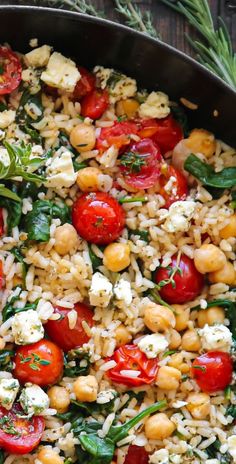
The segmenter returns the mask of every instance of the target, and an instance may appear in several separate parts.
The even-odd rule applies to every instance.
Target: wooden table
[[[160,0],[133,0],[142,10],[149,9],[152,13],[153,17],[153,21],[162,40],[184,51],[193,56],[194,54],[185,37],[185,32],[191,32],[191,36],[195,36],[194,31],[190,29],[185,19],[166,6],[162,4]],[[233,42],[234,47],[236,50],[236,0],[208,0],[209,2],[214,19],[217,24],[217,19],[219,15],[223,18],[227,25]],[[112,0],[88,0],[99,9],[105,11],[105,16],[111,19],[122,22],[123,20],[116,11]],[[28,4],[43,4],[43,2],[39,0],[0,0],[0,4]]]

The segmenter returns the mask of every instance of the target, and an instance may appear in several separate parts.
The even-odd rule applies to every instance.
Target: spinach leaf
[[[24,132],[30,136],[32,142],[34,142],[38,144],[42,144],[42,138],[37,130],[32,128],[31,127],[26,125],[27,126],[23,126],[23,128]]]
[[[227,408],[226,412],[226,416],[232,416],[235,420],[236,418],[236,405],[232,404],[230,404]]]
[[[224,299],[217,299],[211,301],[207,303],[207,305],[206,309],[216,306],[220,306],[224,308],[226,312],[228,318],[230,322],[230,329],[234,340],[236,341],[236,303],[230,300]],[[199,305],[190,309],[194,310],[199,310],[201,309]]]
[[[14,364],[12,360],[15,354],[14,351],[5,349],[1,350],[0,351],[0,370],[4,370],[5,371],[10,372],[13,370]],[[1,464],[1,460],[0,463]]]
[[[76,377],[82,375],[86,375],[89,373],[90,363],[90,357],[89,353],[85,352],[81,349],[75,349],[68,352],[68,353],[64,355],[64,372],[63,376],[66,377]],[[70,362],[73,362],[73,365],[70,365]]]
[[[36,184],[32,182],[27,182],[23,181],[19,186],[18,189],[17,194],[18,192],[19,197],[24,198],[30,197],[34,202],[38,197],[39,190]],[[40,187],[40,192],[44,192],[45,190],[45,188],[44,187]]]
[[[236,167],[228,167],[219,172],[215,172],[212,166],[202,161],[195,155],[191,154],[186,160],[184,164],[184,168],[195,177],[200,180],[203,184],[210,187],[214,187],[222,189],[227,189],[232,187],[236,185]]]
[[[20,126],[20,128],[24,131],[26,126],[27,127],[31,124],[37,122],[42,119],[43,115],[43,109],[41,97],[41,92],[34,94],[35,95],[30,94],[29,90],[27,89],[25,90],[24,90],[20,100],[19,106],[16,115],[16,121]],[[34,105],[41,111],[41,115],[37,117],[32,118],[26,111],[25,106],[26,104],[31,105],[29,104]]]
[[[176,104],[175,106],[172,106],[171,111],[172,115],[173,113],[174,118],[179,124],[182,128],[185,139],[189,135],[190,131],[187,114],[183,107]]]
[[[22,205],[21,201],[19,202],[14,201],[8,198],[1,198],[0,196],[0,206],[7,209],[8,214],[7,219],[7,232],[9,235],[14,227],[19,225],[21,219],[22,211]]]
[[[216,458],[220,461],[221,464],[230,464],[232,461],[230,454],[227,452],[223,454],[219,451],[222,444],[221,443],[217,438],[210,446],[206,448],[206,451],[209,457],[213,459]]]
[[[7,110],[7,105],[2,102],[0,102],[0,112],[2,112],[6,110]]]
[[[128,234],[129,232],[129,238],[133,235],[139,236],[140,238],[140,240],[142,240],[148,243],[149,241],[149,232],[146,230],[137,230],[139,229],[133,230],[129,229]]]
[[[27,271],[29,266],[24,262],[24,257],[21,252],[21,249],[16,247],[15,247],[10,250],[10,251],[14,256],[16,261],[22,264],[22,276],[25,283],[25,279]]]
[[[232,201],[231,201],[230,205],[232,209],[236,209],[236,190],[232,191],[234,192],[231,192]]]
[[[22,312],[27,311],[31,309],[36,310],[36,309],[38,302],[32,303],[27,303],[24,307],[20,308],[15,307],[14,304],[19,300],[19,296],[21,294],[19,294],[15,296],[14,296],[7,302],[2,311],[2,315],[3,321],[4,322],[10,318],[11,317],[20,312]]]
[[[92,249],[91,245],[90,244],[88,245],[89,249],[89,255],[92,265],[93,271],[95,272],[98,268],[98,267],[102,265],[102,259],[95,255],[95,254]]]
[[[63,224],[67,222],[71,223],[71,209],[67,206],[65,202],[61,201],[60,202],[52,204],[52,218],[59,218]]]

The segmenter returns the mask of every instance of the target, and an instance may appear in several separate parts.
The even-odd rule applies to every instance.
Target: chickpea
[[[75,382],[74,381],[73,389],[75,394],[78,401],[87,402],[91,402],[96,401],[97,397],[98,389],[98,384],[96,379],[93,375],[89,375],[87,376],[79,376]]]
[[[212,244],[203,244],[199,249],[195,250],[194,255],[194,263],[196,268],[200,273],[204,274],[210,272],[214,272],[224,267],[226,260],[225,254],[216,246]]]
[[[198,313],[197,321],[198,319],[198,326],[201,328],[208,324],[208,325],[221,324],[224,322],[225,316],[225,312],[223,308],[218,306],[215,306],[208,309],[202,310],[201,309]]]
[[[76,247],[78,243],[78,237],[77,233],[75,229],[71,224],[67,223],[64,224],[56,228],[55,234],[54,239],[55,237],[55,243],[54,247],[57,253],[61,255],[65,255],[66,254],[72,249]]]
[[[79,187],[81,191],[85,192],[96,191],[98,188],[98,177],[101,173],[101,172],[98,168],[94,167],[87,167],[78,171],[77,178],[76,182]]]
[[[214,153],[216,149],[216,142],[213,134],[212,134],[205,130],[201,129],[194,129],[190,134],[190,135],[186,141],[186,145],[190,148],[193,153],[201,153],[207,157],[208,158],[210,158]]]
[[[181,372],[177,369],[173,367],[165,366],[161,366],[158,372],[156,383],[159,388],[166,390],[176,390],[179,386],[179,382],[181,378]]]
[[[217,271],[213,272],[209,274],[209,279],[211,283],[222,283],[230,285],[234,282],[236,274],[233,264],[228,261],[226,261],[226,262],[222,268]]]
[[[150,301],[150,303],[145,307],[144,312],[144,322],[147,327],[153,332],[163,332],[170,328],[175,328],[175,317],[172,311],[168,308],[166,306],[158,305]]]
[[[181,305],[175,304],[173,307],[175,313],[175,317],[176,321],[175,328],[177,331],[181,331],[187,328],[188,326],[189,319],[189,315],[190,311]]]
[[[179,347],[181,343],[181,335],[174,329],[170,329],[169,334],[169,349],[173,350]]]
[[[210,412],[210,397],[208,394],[204,393],[190,393],[188,396],[187,401],[188,403],[186,407],[192,415],[195,418],[199,420],[205,419],[209,414]]]
[[[47,392],[48,396],[50,400],[50,407],[56,409],[58,413],[64,413],[67,411],[70,404],[70,397],[69,392],[65,389],[67,388],[56,386],[52,386]]]
[[[181,371],[181,373],[185,374],[185,373],[189,372],[189,368],[188,364],[183,361],[183,355],[180,353],[176,353],[172,355],[170,360],[168,363],[168,365]]]
[[[122,324],[120,324],[115,331],[115,335],[116,343],[117,347],[124,345],[128,343],[132,340],[132,337],[125,326]]]
[[[94,126],[83,123],[79,124],[73,128],[70,134],[70,142],[73,147],[79,152],[85,152],[93,149],[95,145],[96,141],[95,131]]]
[[[107,268],[109,270],[113,272],[119,272],[126,268],[126,267],[130,265],[130,248],[128,244],[122,243],[113,242],[106,247],[104,251],[103,263]]]
[[[219,233],[221,238],[226,239],[230,238],[231,237],[236,237],[236,214],[233,214],[229,219],[229,223],[222,229],[221,229]]]
[[[150,439],[158,440],[162,440],[171,436],[174,431],[176,427],[175,425],[168,417],[165,413],[157,413],[147,419],[145,423],[145,433],[147,438]]]
[[[126,98],[128,99],[118,101],[116,105],[116,113],[118,117],[121,116],[126,115],[129,119],[135,117],[135,116],[140,105],[139,105],[138,101],[132,98]]]
[[[194,351],[199,351],[201,347],[200,337],[198,336],[197,331],[193,330],[187,330],[184,334],[182,338],[182,349],[187,351],[191,351],[196,352]]]
[[[43,447],[39,452],[37,458],[43,464],[63,464],[64,460],[60,457],[58,453],[49,448]]]

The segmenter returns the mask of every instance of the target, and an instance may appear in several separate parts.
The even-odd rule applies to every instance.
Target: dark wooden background
[[[185,32],[191,32],[192,37],[195,33],[189,27],[186,20],[166,6],[162,4],[160,0],[133,0],[144,12],[148,8],[152,13],[153,17],[153,21],[162,40],[184,51],[193,56],[194,54],[185,37]],[[216,24],[220,15],[223,18],[227,25],[233,42],[234,48],[236,51],[236,0],[208,0],[210,5],[213,17]],[[100,10],[104,10],[106,17],[119,22],[123,22],[123,18],[119,16],[115,9],[113,0],[90,0],[90,2]],[[34,4],[43,5],[44,0],[0,0],[0,4]]]

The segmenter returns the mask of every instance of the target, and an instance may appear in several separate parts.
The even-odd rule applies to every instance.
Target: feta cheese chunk
[[[34,343],[40,340],[44,337],[44,329],[40,320],[38,314],[35,310],[30,310],[26,311],[20,312],[14,315],[12,326],[12,331],[16,344],[21,345],[25,345],[29,344]]]
[[[112,289],[113,288],[111,282],[102,274],[98,272],[96,272],[92,277],[92,281],[89,293],[90,304],[94,306],[107,307],[110,301],[113,294]]]
[[[20,386],[18,380],[13,378],[3,378],[1,379],[0,380],[0,402],[1,406],[2,406],[8,410],[10,410],[15,400]]]
[[[169,451],[163,448],[157,451],[156,451],[150,456],[149,461],[150,464],[169,464]]]
[[[232,435],[228,438],[227,443],[228,441],[228,451],[229,453],[232,457],[233,458],[233,462],[236,463],[236,435]]]
[[[202,347],[206,351],[214,350],[218,350],[228,352],[232,344],[232,335],[230,331],[227,327],[222,324],[217,324],[210,327],[207,323],[203,328],[198,330],[199,335],[201,339]]]
[[[1,112],[0,113],[0,129],[4,129],[6,128],[15,121],[16,111],[12,110],[5,110]]]
[[[96,402],[99,404],[104,404],[108,403],[113,400],[118,396],[117,392],[115,390],[109,389],[110,390],[105,390],[101,391],[98,393]]]
[[[76,182],[77,174],[74,170],[72,159],[72,155],[70,151],[67,150],[54,157],[51,161],[46,170],[46,180],[45,184],[47,187],[60,188],[64,187],[68,188],[72,186]]]
[[[101,66],[95,66],[94,71],[98,80],[101,88],[104,89],[107,87],[109,88],[110,102],[114,104],[115,103],[120,100],[132,97],[136,94],[137,90],[137,84],[135,80],[125,75],[110,68],[105,68]]]
[[[151,92],[148,96],[145,102],[140,105],[139,110],[139,116],[143,118],[156,118],[161,119],[166,117],[170,114],[169,100],[168,96],[165,93],[161,92]]]
[[[194,214],[196,205],[195,201],[189,200],[184,201],[177,201],[173,203],[170,207],[168,211],[168,215],[162,227],[166,232],[172,233],[181,232],[185,232],[189,230],[190,226],[190,222]]]
[[[169,343],[168,342],[164,335],[156,333],[155,334],[147,335],[141,338],[137,345],[142,352],[146,354],[147,358],[156,358],[159,353],[163,352],[167,348]]]
[[[30,416],[37,415],[41,413],[46,409],[48,408],[50,403],[48,395],[37,385],[31,385],[33,386],[28,386],[22,390],[22,392],[19,399],[21,405],[26,414]]]
[[[131,286],[130,282],[122,278],[114,285],[114,289],[113,289],[115,297],[118,301],[122,301],[123,302],[127,305],[129,306],[131,304],[132,300],[132,295]]]
[[[50,86],[58,88],[69,92],[73,92],[76,85],[81,76],[74,61],[70,59],[65,57],[61,54],[55,51],[50,57],[47,66],[46,70],[41,74],[41,80]]]
[[[46,66],[49,60],[51,52],[51,47],[47,45],[43,45],[43,46],[36,48],[25,55],[25,62],[28,67],[33,67],[37,68],[38,67],[42,67]]]

